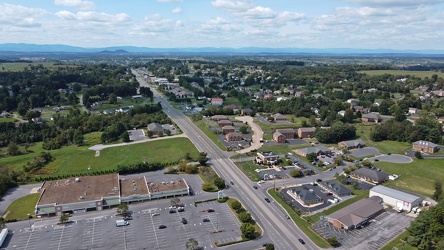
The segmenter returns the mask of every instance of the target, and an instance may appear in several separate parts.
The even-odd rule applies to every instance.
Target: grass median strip
[[[278,192],[273,189],[269,189],[268,192],[286,211],[298,227],[300,229],[319,247],[323,248],[327,248],[331,246],[324,240],[324,239],[311,229],[310,224],[305,220],[296,214],[296,212],[286,203],[280,197],[278,193]]]

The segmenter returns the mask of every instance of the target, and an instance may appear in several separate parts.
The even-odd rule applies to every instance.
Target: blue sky
[[[90,47],[122,46],[127,45],[157,48],[199,47],[221,47],[324,48],[399,49],[444,50],[444,0],[0,0],[0,43],[66,44],[75,46]]]

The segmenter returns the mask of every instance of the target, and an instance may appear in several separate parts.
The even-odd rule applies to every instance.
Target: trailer
[[[9,229],[5,228],[0,232],[0,247],[1,247],[8,234],[8,230]]]

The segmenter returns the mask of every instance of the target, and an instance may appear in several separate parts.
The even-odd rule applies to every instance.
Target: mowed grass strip
[[[226,146],[218,139],[216,135],[208,126],[204,120],[200,120],[193,123],[211,140],[222,150],[227,150]]]
[[[32,215],[34,219],[35,207],[37,202],[40,196],[40,193],[35,193],[20,198],[11,203],[3,215],[4,220],[21,220],[28,219],[28,214]]]
[[[329,248],[330,246],[324,239],[311,229],[310,224],[299,216],[296,213],[286,202],[282,200],[278,194],[278,192],[273,189],[269,189],[268,192],[270,196],[274,199],[285,209],[287,213],[291,218],[300,230],[301,229],[318,247],[323,248]]]
[[[265,166],[260,166],[255,164],[251,161],[247,161],[243,162],[236,162],[235,164],[251,181],[255,182],[261,180],[261,178],[257,172],[254,170],[259,169],[265,169],[269,168]]]

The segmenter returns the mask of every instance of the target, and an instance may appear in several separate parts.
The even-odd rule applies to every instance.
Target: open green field
[[[25,71],[23,70],[27,67],[29,70],[31,65],[34,66],[42,65],[46,68],[56,68],[63,67],[61,68],[72,67],[78,67],[74,65],[54,65],[54,62],[38,62],[32,63],[26,62],[20,63],[22,62],[15,62],[13,63],[1,63],[2,67],[0,67],[0,71],[13,71],[15,72],[18,71]],[[3,66],[4,68],[4,70],[3,70]]]
[[[262,166],[255,164],[251,161],[247,161],[243,162],[236,162],[235,164],[251,181],[256,182],[262,179],[260,177],[258,174],[255,170],[258,169],[267,169],[267,167],[266,166]]]
[[[427,77],[431,78],[431,76],[435,74],[439,76],[444,78],[444,73],[440,72],[428,71],[418,71],[398,70],[367,70],[365,71],[358,71],[358,73],[366,74],[372,76],[387,74],[398,76],[404,76],[408,75],[423,78]]]
[[[444,168],[443,159],[413,159],[413,162],[408,164],[400,164],[385,162],[375,162],[374,165],[379,168],[380,168],[385,172],[392,174],[396,174],[400,176],[397,180],[388,182],[384,185],[394,186],[417,193],[425,195],[430,197],[434,193],[434,189],[433,185],[435,180],[444,180]]]
[[[8,207],[2,217],[6,219],[4,220],[23,220],[28,219],[28,214],[32,215],[34,219],[35,218],[35,214],[34,216],[35,210],[35,206],[40,196],[40,193],[34,193],[20,198],[11,203],[9,207]]]
[[[369,147],[373,147],[377,148],[380,152],[381,153],[385,154],[386,153],[391,153],[404,154],[406,150],[411,149],[411,144],[406,142],[388,141],[375,142],[370,139],[370,134],[374,126],[379,126],[377,125],[367,125],[357,124],[356,126],[357,130],[356,131],[356,135],[362,139]]]
[[[277,154],[286,154],[291,152],[292,154],[292,150],[296,149],[301,148],[309,147],[311,145],[309,144],[296,145],[282,144],[278,144],[280,145],[264,146],[259,149],[263,152],[270,151],[272,151]]]
[[[70,146],[64,147],[58,150],[49,151],[55,160],[43,168],[40,173],[45,175],[62,174],[75,174],[88,172],[87,168],[90,166],[92,171],[110,170],[115,169],[117,165],[126,165],[139,163],[144,161],[149,162],[162,162],[164,163],[177,161],[184,157],[187,152],[194,158],[198,156],[198,151],[188,138],[171,138],[171,139],[161,140],[109,148],[101,150],[99,157],[95,157],[95,152],[91,150],[86,146],[79,147],[75,146]],[[41,144],[37,144],[30,149],[33,153],[11,157],[1,159],[1,165],[14,169],[19,169],[29,161],[30,161],[42,151]],[[90,140],[95,140],[93,136]]]

